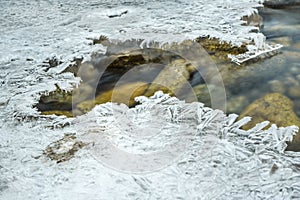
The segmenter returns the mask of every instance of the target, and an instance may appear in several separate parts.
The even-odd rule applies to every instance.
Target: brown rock
[[[285,93],[285,89],[284,85],[281,81],[277,80],[271,80],[273,81],[269,81],[268,83],[270,86],[270,88],[272,92],[284,94]]]
[[[252,121],[242,127],[247,130],[255,126],[256,124],[267,120],[280,126],[300,125],[300,122],[293,110],[293,105],[292,101],[285,96],[281,94],[277,93],[270,93],[259,99],[250,104],[242,113],[239,118],[244,118],[242,117],[248,116],[252,117]]]
[[[288,95],[292,98],[300,98],[300,86],[295,86],[291,87],[288,91]]]
[[[188,83],[188,80],[190,76],[188,70],[188,66],[190,66],[190,63],[183,59],[179,59],[172,62],[165,67],[159,74],[155,79],[148,89],[145,95],[149,96],[153,95],[156,91],[161,90],[168,93],[173,94],[178,94],[181,88],[182,89],[184,85]]]
[[[50,111],[44,111],[40,113],[43,115],[55,115],[59,116],[64,115],[67,117],[73,117],[73,116],[72,112],[68,111],[56,110],[52,110]]]
[[[259,99],[255,101],[246,108],[242,113],[239,118],[240,119],[246,116],[252,116],[252,121],[245,125],[243,129],[247,130],[253,127],[258,123],[262,122],[266,120],[283,127],[294,125],[300,127],[300,122],[298,118],[293,110],[293,104],[291,100],[285,96],[281,94],[277,93],[270,93]],[[300,151],[300,135],[298,132],[293,141],[293,142],[288,144],[287,150]]]
[[[135,97],[143,95],[148,87],[148,83],[142,82],[135,82],[133,83],[129,83],[122,85],[116,87],[111,90],[102,93],[98,95],[95,99],[96,100],[89,100],[79,103],[76,108],[85,113],[91,110],[96,104],[100,104],[108,102],[123,103],[129,106],[129,107],[134,106],[136,102],[134,100]]]

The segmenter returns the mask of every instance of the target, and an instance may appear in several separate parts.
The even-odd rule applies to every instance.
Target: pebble
[[[284,81],[284,85],[287,87],[296,86],[294,85],[299,85],[299,82],[295,79],[292,77],[286,77]]]
[[[300,69],[299,66],[293,65],[290,67],[290,70],[291,74],[296,75],[300,73]]]
[[[288,96],[291,98],[300,98],[300,86],[298,85],[296,86],[292,86],[294,87],[289,88],[288,92]]]
[[[284,85],[281,81],[277,80],[271,80],[273,81],[269,81],[268,83],[270,86],[270,90],[273,92],[275,92],[283,94],[285,93],[285,89]]]

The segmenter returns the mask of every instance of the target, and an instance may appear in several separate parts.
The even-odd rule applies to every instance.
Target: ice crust
[[[225,116],[222,112],[203,107],[200,103],[188,104],[160,93],[152,99],[141,97],[142,105],[132,110],[112,103],[98,106],[90,113],[75,120],[52,116],[40,116],[33,106],[38,101],[40,94],[55,90],[56,83],[63,89],[67,90],[80,82],[71,74],[59,74],[70,62],[75,57],[82,57],[87,61],[92,51],[105,52],[106,48],[100,45],[91,46],[86,38],[96,38],[102,33],[112,39],[125,40],[133,37],[161,42],[178,42],[185,39],[208,35],[237,45],[251,40],[249,32],[256,27],[241,26],[240,17],[253,14],[260,5],[259,1],[241,0],[239,2],[227,1],[83,1],[63,0],[38,1],[0,0],[0,24],[1,28],[0,55],[1,80],[0,111],[0,199],[187,199],[252,199],[256,197],[267,199],[282,199],[300,196],[299,153],[291,152],[283,152],[286,140],[290,140],[297,127],[278,128],[274,125],[267,131],[260,131],[264,124],[260,124],[254,129],[247,132],[238,129],[246,121],[235,122],[236,115]],[[121,112],[133,115],[137,112],[146,116],[148,111],[157,112],[165,121],[155,118],[156,127],[162,122],[167,122],[170,127],[184,122],[190,143],[175,161],[160,170],[145,174],[125,173],[106,166],[95,158],[93,146],[88,146],[77,153],[75,158],[67,162],[58,164],[40,155],[48,144],[63,137],[64,133],[76,132],[83,140],[93,138],[89,128],[93,125],[98,128],[104,113],[111,114],[109,109],[112,104]],[[152,143],[137,141],[130,137],[120,137],[121,132],[112,132],[110,140],[125,150],[142,153],[146,151],[154,152],[167,143],[177,141],[182,135],[173,127],[174,135],[164,132],[154,137]],[[47,71],[41,64],[48,57],[56,56],[65,63]],[[183,121],[171,120],[183,112],[191,116]],[[159,111],[168,111],[174,109],[175,115],[165,115]],[[135,148],[128,149],[129,144],[140,144]],[[109,126],[101,131],[109,135]],[[59,128],[67,124],[72,124],[63,128]]]

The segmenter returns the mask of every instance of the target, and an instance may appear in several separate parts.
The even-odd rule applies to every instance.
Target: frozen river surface
[[[1,0],[0,5],[1,40],[0,45],[0,83],[1,87],[0,106],[0,199],[253,199],[257,198],[270,199],[287,199],[300,197],[300,153],[284,152],[285,141],[290,140],[297,127],[278,128],[274,125],[267,131],[261,131],[265,123],[247,132],[238,129],[245,121],[235,123],[235,115],[225,116],[222,112],[203,107],[200,103],[189,104],[159,93],[152,98],[140,98],[141,105],[133,109],[113,104],[98,105],[92,112],[73,120],[60,117],[41,117],[33,107],[42,93],[54,90],[56,84],[67,90],[79,81],[69,74],[57,74],[75,57],[82,57],[87,61],[92,51],[105,52],[105,48],[100,45],[91,46],[88,39],[104,34],[110,38],[124,40],[132,37],[163,42],[169,42],[209,35],[238,44],[250,40],[249,31],[255,27],[241,26],[240,16],[252,14],[259,5],[256,1],[244,0],[233,3],[229,1],[191,1],[187,3],[183,1],[97,1],[39,0],[33,1]],[[76,133],[79,139],[91,143],[77,152],[73,159],[58,164],[42,155],[45,148],[51,143],[63,137],[64,133]],[[63,64],[46,72],[41,63],[52,56],[59,57]],[[70,126],[59,128],[62,124],[71,122]]]

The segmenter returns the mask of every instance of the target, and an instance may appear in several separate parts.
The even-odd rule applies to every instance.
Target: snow
[[[183,199],[226,199],[259,197],[269,199],[280,199],[300,196],[299,153],[291,152],[283,152],[285,142],[295,133],[297,127],[277,128],[274,124],[269,131],[261,131],[263,124],[248,132],[238,129],[245,121],[234,123],[236,116],[227,116],[220,111],[204,107],[200,104],[188,104],[176,99],[170,99],[159,92],[153,100],[142,97],[143,104],[135,109],[131,109],[113,104],[98,105],[92,112],[77,119],[69,119],[53,116],[42,116],[32,107],[38,101],[40,94],[55,90],[55,84],[67,90],[80,82],[70,74],[58,74],[76,57],[88,60],[92,52],[105,52],[106,48],[100,45],[88,45],[91,41],[85,38],[93,38],[103,34],[112,39],[123,40],[133,38],[141,38],[147,41],[171,42],[208,35],[237,45],[251,40],[249,32],[256,27],[241,26],[240,16],[251,15],[260,5],[258,1],[242,0],[238,2],[226,1],[148,1],[102,1],[40,0],[34,1],[0,0],[0,24],[1,28],[0,55],[0,83],[1,87],[0,106],[0,199]],[[97,149],[108,143],[96,143],[95,146],[90,145],[78,151],[75,157],[69,161],[58,164],[41,155],[49,144],[63,137],[64,133],[75,133],[83,140],[106,138],[122,149],[134,153],[152,153],[170,143],[170,151],[165,151],[161,161],[148,166],[147,157],[143,165],[125,165],[120,169],[109,166],[101,161]],[[123,119],[125,114],[137,121],[128,121],[125,131],[120,131],[116,125],[119,121],[112,119],[109,124],[102,124],[103,114],[111,115],[109,105],[113,105]],[[62,60],[63,64],[46,72],[41,62],[54,56]],[[173,145],[186,134],[183,141],[190,141],[187,146],[179,142],[180,152]],[[103,135],[93,133],[88,125],[98,127]],[[149,138],[145,134],[154,131],[164,130]],[[159,117],[147,119],[154,114],[163,117],[162,122]],[[137,124],[140,131],[130,132]],[[130,133],[144,133],[136,138]],[[186,113],[188,117],[180,119],[181,113]],[[142,132],[145,125],[149,125],[147,132]],[[132,169],[140,169],[139,173]],[[102,112],[105,107],[107,112]]]

